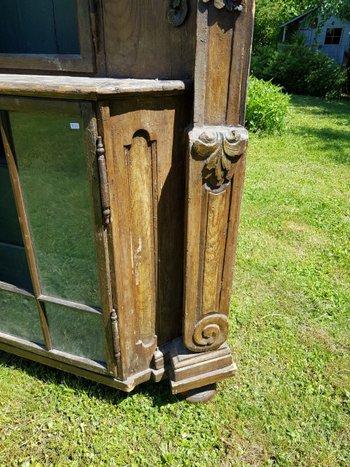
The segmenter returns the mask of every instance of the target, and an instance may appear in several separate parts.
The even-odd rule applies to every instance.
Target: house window
[[[328,28],[326,32],[325,45],[336,45],[340,44],[340,42],[342,34],[342,28]]]

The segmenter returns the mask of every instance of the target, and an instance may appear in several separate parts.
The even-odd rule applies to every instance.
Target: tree
[[[324,0],[321,2],[314,0],[310,2],[313,6],[320,6],[320,10],[323,17],[331,16],[338,16],[342,18],[349,19],[350,21],[350,0]]]
[[[326,18],[332,15],[350,19],[350,0],[260,0],[256,0],[256,17],[254,43],[254,49],[264,46],[275,45],[280,39],[280,25],[295,16],[302,14],[312,8],[318,7],[322,18]]]

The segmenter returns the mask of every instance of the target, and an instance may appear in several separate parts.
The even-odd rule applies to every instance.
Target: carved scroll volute
[[[241,196],[246,149],[248,140],[248,132],[242,127],[211,127],[196,127],[189,134],[189,153],[187,215],[185,317],[184,324],[184,343],[188,349],[197,352],[217,349],[227,339],[228,329],[228,308],[234,256],[230,243],[234,243]]]

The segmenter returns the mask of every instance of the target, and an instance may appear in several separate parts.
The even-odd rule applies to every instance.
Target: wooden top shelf
[[[4,74],[0,74],[0,95],[32,96],[41,97],[63,98],[89,100],[96,100],[102,97],[126,94],[179,93],[191,88],[190,82],[176,80],[136,79],[91,78],[87,77],[61,76],[31,75]]]

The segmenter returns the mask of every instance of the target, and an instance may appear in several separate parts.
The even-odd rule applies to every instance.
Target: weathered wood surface
[[[100,287],[99,286],[101,302],[105,347],[106,365],[109,373],[113,376],[117,377],[119,373],[118,369],[119,361],[118,348],[115,347],[116,341],[111,325],[110,316],[113,306],[111,275],[109,259],[107,232],[104,223],[103,215],[101,207],[102,198],[99,183],[97,142],[98,133],[96,116],[93,110],[91,103],[80,103],[80,107],[84,122],[85,129],[84,136],[86,151],[88,182],[93,203],[94,225],[94,231],[97,263],[97,270]]]
[[[189,6],[189,12],[185,21],[180,27],[175,27],[170,24],[167,17],[171,1],[145,0],[105,0],[104,5],[105,43],[107,70],[107,76],[122,78],[130,77],[135,78],[183,79],[193,77],[195,49],[195,28],[197,0],[188,0]]]
[[[181,393],[215,383],[233,375],[237,369],[235,364],[232,360],[231,352],[227,344],[223,344],[219,349],[204,353],[194,353],[189,351],[183,347],[182,339],[174,340],[170,353],[170,361],[172,370],[170,382],[173,394]]]
[[[189,132],[186,212],[186,253],[184,321],[184,342],[186,347],[195,352],[205,352],[214,350],[224,343],[228,335],[228,315],[244,176],[245,160],[248,136],[243,125],[254,12],[254,1],[236,2],[237,9],[229,9],[224,1],[219,1],[200,3],[197,21],[197,42],[194,93],[194,128]]]
[[[119,101],[112,104],[110,110],[102,108],[101,112],[104,127],[108,174],[111,198],[111,229],[116,288],[116,304],[120,333],[121,356],[124,377],[148,367],[151,363],[156,346],[181,334],[184,216],[183,211],[184,187],[184,136],[182,130],[186,124],[186,114],[182,101],[178,99],[143,99],[136,101]]]
[[[151,369],[142,373],[135,374],[130,378],[123,381],[108,375],[105,368],[92,361],[77,357],[72,356],[55,350],[47,351],[35,345],[17,338],[15,339],[11,337],[0,333],[0,350],[50,366],[55,368],[96,382],[101,383],[126,392],[132,391],[135,386],[151,378],[153,373]]]
[[[167,93],[178,93],[190,88],[190,83],[185,81],[177,80],[135,79],[89,78],[91,77],[32,75],[0,74],[0,95],[11,95],[41,97],[57,97],[73,99],[95,100],[100,96],[107,97],[111,97],[122,94],[145,94],[162,92]]]
[[[212,3],[205,5],[199,0],[197,23],[197,43],[195,69],[195,83],[194,126],[211,125],[244,125],[247,83],[249,71],[255,7],[255,0],[248,0],[242,3],[243,10],[239,12],[231,12],[224,9],[216,9]]]

